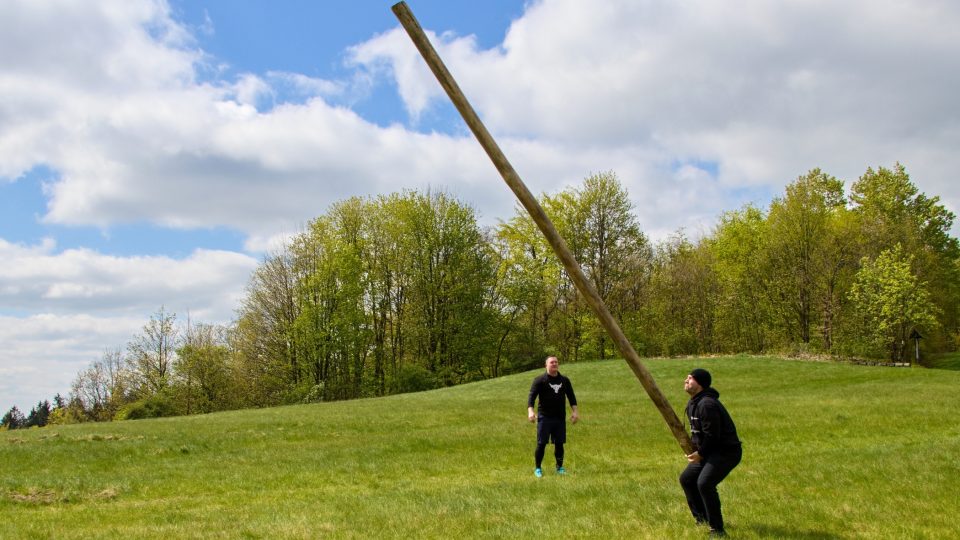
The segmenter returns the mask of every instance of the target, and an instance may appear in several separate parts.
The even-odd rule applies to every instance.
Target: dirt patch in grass
[[[103,489],[86,493],[80,493],[57,489],[31,487],[23,490],[9,491],[5,497],[15,503],[27,505],[45,505],[75,503],[102,502],[115,499],[120,493],[119,489],[112,487],[107,487]]]
[[[142,435],[136,437],[108,434],[92,434],[73,439],[77,441],[115,441],[134,440],[143,439]]]

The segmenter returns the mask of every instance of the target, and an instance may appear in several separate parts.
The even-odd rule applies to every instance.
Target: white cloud
[[[38,246],[19,246],[0,239],[0,291],[0,304],[6,313],[47,313],[66,314],[79,312],[108,316],[115,314],[133,315],[152,312],[165,303],[170,310],[189,311],[205,322],[228,322],[238,304],[251,273],[258,263],[257,259],[244,254],[222,251],[197,250],[183,260],[160,256],[138,257],[121,257],[105,255],[86,249],[73,249],[57,252],[53,243],[49,240]]]
[[[19,246],[0,239],[0,343],[5,344],[0,350],[0,406],[17,405],[30,408],[41,399],[50,399],[57,393],[65,394],[79,370],[101,357],[104,349],[123,347],[161,306],[184,322],[187,318],[207,323],[228,323],[239,306],[248,280],[258,261],[250,256],[231,252],[198,250],[182,260],[165,257],[113,257],[82,249],[72,249],[58,252],[50,239],[36,246]]]
[[[932,0],[898,2],[744,1],[735,8],[717,2],[545,0],[531,3],[497,48],[480,50],[474,37],[452,35],[422,19],[438,51],[532,192],[557,192],[596,172],[615,171],[632,196],[643,230],[660,239],[681,228],[695,235],[712,225],[720,213],[752,200],[764,206],[784,185],[815,166],[850,182],[872,167],[904,163],[920,189],[960,213],[960,187],[952,178],[960,166],[960,110],[955,105],[960,83],[960,3]],[[343,106],[374,94],[368,85],[395,85],[415,129],[449,104],[405,33],[396,26],[348,49],[349,82],[276,71],[242,75],[233,80],[208,79],[222,59],[208,57],[162,1],[106,0],[98,2],[6,0],[0,18],[0,178],[10,182],[40,164],[56,173],[46,186],[46,224],[110,226],[143,221],[175,228],[228,227],[245,233],[247,250],[269,249],[342,198],[411,189],[444,189],[475,207],[486,224],[514,213],[514,198],[467,130],[452,134],[424,133],[399,125],[382,127]],[[109,330],[116,318],[142,323],[160,304],[206,321],[228,319],[257,260],[233,253],[198,250],[186,258],[112,256],[84,249],[58,250],[53,241],[29,247],[6,242],[0,233],[0,314],[22,357],[0,357],[0,373],[20,373],[17,358],[69,358],[75,363],[116,342]],[[60,324],[90,336],[89,345],[54,339],[44,349],[41,328]]]
[[[51,400],[58,393],[66,397],[71,383],[80,371],[101,358],[105,350],[124,346],[147,323],[146,319],[120,316],[102,317],[81,314],[65,315],[40,314],[27,317],[13,317],[0,315],[0,342],[5,344],[0,350],[0,407],[17,405],[24,414],[42,400]]]
[[[710,224],[722,210],[737,208],[745,200],[729,196],[730,191],[760,194],[761,206],[795,178],[815,166],[851,182],[868,168],[903,162],[922,191],[939,196],[954,211],[960,210],[960,190],[950,178],[959,161],[954,150],[960,139],[960,112],[952,103],[960,88],[960,38],[954,30],[960,21],[960,5],[949,2],[745,2],[734,8],[715,2],[616,2],[588,3],[575,0],[550,0],[532,4],[523,18],[514,22],[500,50],[477,51],[471,38],[431,36],[445,62],[493,133],[536,139],[540,144],[582,155],[593,154],[607,161],[599,167],[617,169],[640,208],[651,192],[666,191],[693,205],[691,212]],[[354,49],[354,60],[394,75],[408,109],[419,115],[446,100],[398,32],[383,34]],[[672,165],[689,161],[714,163],[720,188],[709,201],[702,200],[704,181],[670,186]],[[692,226],[690,211],[675,206],[668,212],[640,213],[645,230]],[[529,169],[528,183],[551,165],[540,162]],[[510,157],[523,161],[522,151],[501,143]],[[652,174],[634,178],[625,172],[639,167]],[[634,158],[623,164],[616,155],[637,150]],[[570,172],[582,178],[583,169]]]
[[[402,28],[398,27],[373,38],[362,44],[349,49],[349,65],[367,70],[372,77],[383,76],[392,77],[396,82],[398,91],[409,115],[416,121],[432,99],[443,97],[443,92]],[[436,46],[442,46],[433,32],[425,31]]]
[[[960,193],[950,180],[960,120],[952,98],[960,88],[960,40],[949,38],[960,9],[948,3],[750,2],[733,11],[713,2],[605,2],[601,5],[559,0],[535,3],[512,26],[500,48],[478,51],[476,38],[430,33],[449,67],[534,192],[559,190],[598,170],[616,170],[634,197],[644,229],[668,231],[714,220],[720,212],[779,192],[783,185],[815,166],[852,181],[868,167],[904,162],[923,191],[940,196],[951,209],[960,209]],[[3,37],[2,50],[24,50],[31,63],[5,55],[0,85],[6,98],[0,108],[0,173],[12,178],[44,162],[61,174],[51,187],[47,223],[107,225],[144,219],[172,227],[228,226],[243,231],[254,240],[284,235],[347,196],[383,193],[403,188],[446,187],[476,206],[489,221],[513,213],[512,197],[495,173],[471,136],[421,135],[400,127],[382,127],[323,99],[334,96],[348,103],[353,84],[288,73],[246,74],[231,82],[198,83],[196,72],[207,59],[160,4],[121,9],[55,10],[39,16],[15,2],[14,17],[4,17],[3,29],[32,27]],[[392,78],[412,118],[449,104],[404,32],[396,27],[350,49],[348,64],[366,76]],[[740,194],[696,201],[692,210],[648,205],[651,197],[701,192],[704,183],[677,184],[675,166],[692,161],[716,164],[708,182]],[[61,49],[32,38],[49,35],[68,23],[81,30],[66,60],[57,56]],[[313,99],[257,109],[286,89]]]

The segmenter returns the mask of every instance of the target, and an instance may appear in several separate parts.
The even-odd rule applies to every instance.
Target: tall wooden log
[[[423,31],[419,23],[405,2],[401,1],[391,8],[447,94],[507,184],[512,190],[544,235],[573,281],[590,306],[659,411],[685,454],[693,453],[692,444],[681,422],[601,298],[595,287],[589,280],[537,200],[530,192],[483,124]]]

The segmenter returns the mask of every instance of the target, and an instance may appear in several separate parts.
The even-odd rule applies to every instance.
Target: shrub
[[[162,394],[156,394],[138,400],[123,406],[118,411],[114,418],[116,420],[128,420],[165,417],[174,416],[178,415],[178,411],[169,396]]]
[[[422,366],[414,365],[408,365],[401,368],[391,383],[391,393],[403,393],[423,391],[433,389],[439,387],[439,382],[434,374]]]

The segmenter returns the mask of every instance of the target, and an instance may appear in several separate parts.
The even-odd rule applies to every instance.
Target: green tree
[[[247,382],[267,379],[282,403],[307,399],[342,399],[381,394],[395,387],[390,379],[400,376],[405,364],[426,368],[433,380],[448,384],[489,374],[497,319],[491,294],[494,274],[491,251],[471,209],[443,194],[434,195],[409,192],[371,200],[353,198],[334,204],[327,213],[311,222],[306,231],[294,237],[282,258],[269,259],[256,273],[230,343],[236,345],[241,369],[235,371]],[[256,366],[269,367],[258,375]]]
[[[24,424],[24,427],[43,427],[48,424],[51,413],[51,406],[49,401],[45,400],[38,403],[29,413]]]
[[[653,272],[650,283],[651,301],[645,312],[646,326],[652,353],[667,355],[714,352],[714,315],[719,283],[714,268],[713,256],[706,243],[692,244],[681,232],[658,245],[654,259]]]
[[[647,239],[638,226],[628,194],[613,171],[588,176],[581,186],[565,190],[555,195],[543,195],[542,205],[570,250],[610,311],[623,325],[642,297],[642,290],[636,286],[649,274],[652,250]],[[547,340],[564,357],[576,362],[584,346],[592,347],[598,357],[603,358],[613,350],[612,344],[587,303],[565,272],[560,271],[554,294],[557,300],[551,311],[550,330]],[[529,241],[532,245],[541,244],[552,265],[563,268],[546,243],[539,239],[541,233],[527,224],[525,232],[539,238]],[[524,217],[523,223],[533,224]]]
[[[71,386],[71,399],[66,411],[57,416],[58,419],[101,421],[110,421],[122,406],[132,400],[137,389],[137,376],[131,369],[129,360],[125,359],[121,350],[117,348],[105,350],[101,359],[94,361],[77,375]]]
[[[650,260],[651,251],[647,238],[640,230],[628,194],[612,171],[593,175],[585,179],[582,188],[575,190],[574,238],[583,240],[579,262],[612,314],[622,322],[628,306],[636,305],[635,289],[627,286],[632,275],[645,272]],[[611,347],[606,334],[595,318],[589,317],[593,323],[589,325],[599,358],[605,358]]]
[[[499,355],[507,355],[511,367],[521,370],[540,366],[548,353],[548,340],[554,316],[561,301],[561,284],[566,278],[561,264],[533,221],[522,207],[517,206],[514,217],[496,227],[492,241],[497,257],[497,291],[502,304],[499,311],[503,325],[498,344]]]
[[[311,222],[309,232],[295,240],[294,252],[298,270],[297,297],[300,314],[295,322],[297,347],[301,350],[300,357],[306,360],[304,367],[308,367],[308,382],[315,388],[322,388],[323,399],[342,399],[358,397],[364,393],[364,378],[371,339],[365,308],[364,219],[367,204],[360,199],[354,198],[335,204],[327,215]]]
[[[267,256],[261,265],[255,270],[247,287],[247,293],[240,307],[238,319],[229,338],[235,356],[232,361],[238,387],[242,388],[249,405],[266,406],[282,403],[289,388],[298,384],[301,376],[301,368],[294,333],[294,325],[299,315],[299,306],[296,295],[297,278],[294,257],[290,249],[286,247]]]
[[[886,351],[891,361],[903,361],[910,332],[914,329],[933,329],[937,324],[935,307],[931,302],[926,287],[911,270],[912,257],[905,254],[899,242],[892,250],[883,251],[874,261],[864,258],[849,295],[860,315],[861,330],[868,338],[873,351]]]
[[[762,352],[768,347],[771,328],[771,310],[768,278],[763,272],[763,261],[767,250],[766,246],[769,236],[768,225],[762,210],[749,205],[739,210],[723,214],[717,227],[708,242],[713,253],[717,278],[716,331],[719,349],[731,352]]]
[[[772,301],[788,342],[810,344],[819,313],[817,306],[822,305],[825,286],[821,278],[824,274],[823,264],[830,234],[832,218],[845,206],[843,182],[818,170],[814,169],[787,186],[785,196],[772,202],[768,218],[770,228],[766,262],[770,270]]]
[[[0,427],[9,430],[22,428],[26,423],[26,419],[21,411],[14,405],[0,420]]]
[[[852,185],[850,199],[865,240],[865,255],[874,258],[881,252],[899,243],[905,253],[913,257],[913,271],[928,287],[942,323],[937,330],[930,332],[925,341],[928,345],[942,349],[952,347],[953,335],[960,335],[960,274],[957,261],[960,257],[960,243],[949,235],[955,215],[939,203],[939,197],[930,197],[920,192],[912,182],[903,165],[898,163],[891,169],[881,167],[877,169],[870,168]]]
[[[380,196],[366,207],[364,228],[366,236],[364,263],[366,267],[366,296],[368,304],[372,343],[373,379],[374,390],[377,395],[386,394],[388,380],[397,376],[405,353],[405,337],[404,330],[407,313],[407,298],[410,287],[410,273],[405,270],[410,267],[411,252],[405,247],[403,233],[405,209],[411,202],[408,197],[393,194],[388,196]]]
[[[494,276],[490,255],[472,209],[441,193],[414,196],[405,224],[405,246],[411,251],[409,300],[411,325],[410,342],[416,355],[430,371],[436,373],[445,384],[453,384],[481,376],[485,357],[490,357],[494,341],[486,331],[492,312],[487,295]]]
[[[586,302],[581,299],[579,291],[565,271],[550,247],[545,250],[551,259],[560,269],[560,277],[556,285],[555,295],[557,302],[551,316],[547,337],[549,349],[568,361],[575,362],[579,360],[587,338],[588,326],[591,322],[592,315]],[[585,260],[588,241],[583,214],[579,209],[577,189],[571,188],[554,195],[543,195],[541,203],[545,212],[552,221],[561,237],[563,237],[574,259],[583,266],[581,261]],[[534,229],[537,235],[542,235],[538,229]]]
[[[235,396],[237,392],[232,383],[234,379],[230,375],[230,352],[227,345],[226,328],[201,323],[188,325],[182,343],[177,351],[177,358],[174,365],[175,379],[174,385],[180,408],[185,414],[204,413],[233,408],[236,404]]]
[[[514,217],[497,228],[493,240],[499,261],[498,282],[504,303],[500,311],[509,323],[502,338],[515,331],[515,355],[534,359],[528,367],[539,365],[544,354],[551,353],[575,362],[586,345],[602,358],[613,351],[606,334],[531,218],[518,205]],[[613,172],[605,172],[587,177],[581,186],[565,190],[555,195],[542,194],[542,206],[606,305],[628,333],[636,330],[635,315],[645,296],[645,286],[650,274],[652,249],[638,225],[627,193]]]
[[[373,337],[369,316],[369,271],[371,256],[368,246],[369,240],[367,215],[371,203],[357,199],[351,199],[342,204],[335,206],[330,213],[336,224],[335,255],[339,307],[333,320],[335,336],[340,353],[347,368],[347,380],[352,391],[351,397],[370,395],[373,384],[368,375],[370,354]]]
[[[849,309],[848,294],[859,266],[858,261],[863,250],[862,239],[856,218],[847,208],[838,206],[830,215],[820,245],[820,249],[816,250],[813,263],[818,272],[815,307],[819,309],[820,337],[823,350],[836,353],[836,344],[845,327]]]
[[[232,380],[231,385],[237,392],[237,407],[266,407],[282,403],[287,392],[292,384],[290,369],[286,356],[273,356],[271,345],[276,345],[277,338],[265,330],[270,326],[264,321],[264,314],[260,312],[244,309],[229,330],[227,338],[230,352],[229,371]]]
[[[129,367],[141,396],[159,393],[170,386],[171,369],[175,356],[179,332],[176,326],[176,315],[165,311],[162,306],[150,319],[143,328],[143,333],[135,336],[127,346]]]

